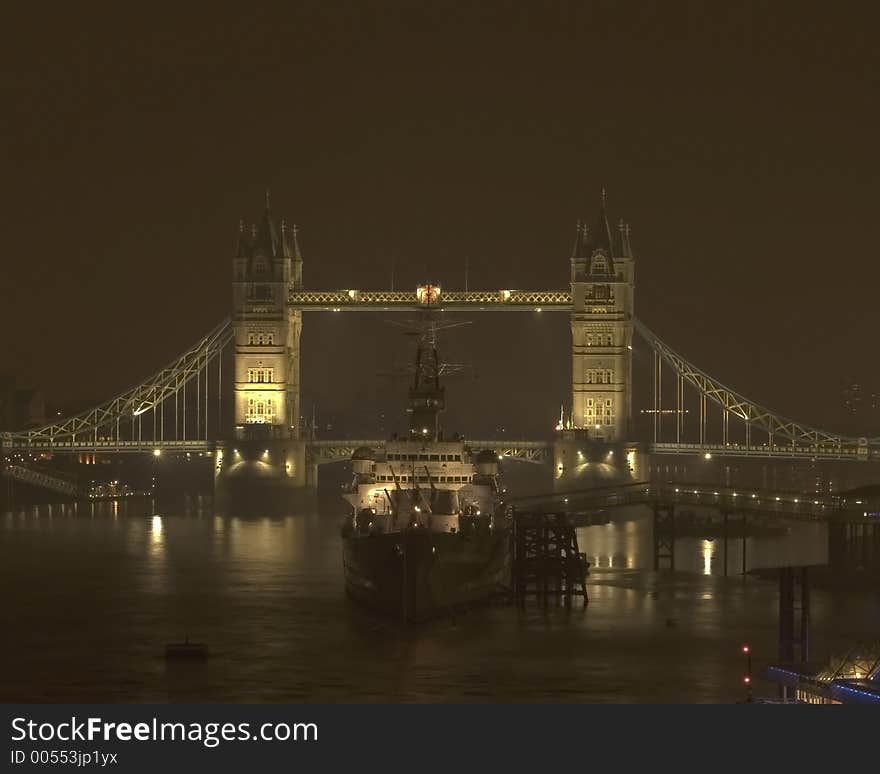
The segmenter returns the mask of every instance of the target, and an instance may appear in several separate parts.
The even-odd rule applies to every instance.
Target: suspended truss
[[[449,311],[570,311],[572,303],[571,291],[545,290],[531,291],[513,290],[446,291],[438,289],[431,297],[430,304],[435,309]],[[417,289],[410,291],[366,291],[365,290],[310,291],[296,290],[289,292],[288,303],[291,309],[302,311],[408,311],[426,306],[425,295]]]
[[[38,487],[44,488],[71,497],[83,496],[85,492],[74,479],[65,476],[57,471],[48,471],[38,470],[22,465],[7,465],[2,472],[2,476]]]
[[[836,456],[863,459],[880,455],[880,438],[861,438],[846,436],[818,429],[782,416],[746,398],[723,384],[695,366],[667,345],[640,321],[634,319],[634,328],[660,359],[655,368],[655,444],[659,441],[656,430],[664,412],[659,394],[662,387],[661,361],[670,365],[678,378],[676,393],[677,408],[669,411],[676,416],[676,433],[679,437],[684,414],[682,388],[685,382],[696,388],[700,397],[701,444],[657,444],[665,448],[657,449],[669,453],[676,446],[684,450],[735,450],[741,448],[744,453],[762,449],[779,452],[788,451],[793,456],[803,456],[801,452],[832,453]],[[723,444],[706,444],[705,430],[706,399],[721,408],[723,413]],[[728,440],[728,422],[731,415],[745,424],[745,444],[731,444]],[[767,444],[754,444],[751,439],[752,428],[762,431],[767,435]]]
[[[4,450],[16,448],[55,448],[73,450],[84,448],[145,448],[145,442],[140,433],[132,432],[133,438],[122,441],[123,425],[134,425],[145,414],[152,411],[155,415],[166,399],[174,397],[193,379],[199,379],[210,363],[217,359],[225,346],[231,341],[233,333],[229,319],[222,322],[172,362],[138,385],[96,407],[72,417],[39,427],[16,432],[0,433],[0,447]],[[161,443],[174,444],[175,439],[164,439],[164,414],[160,431],[152,434],[150,445],[155,446]],[[101,430],[109,430],[109,436],[98,436]],[[184,404],[184,440],[186,432],[186,413]],[[207,419],[207,397],[205,397],[205,419]],[[175,416],[175,430],[179,424]],[[207,377],[203,380],[207,390]]]

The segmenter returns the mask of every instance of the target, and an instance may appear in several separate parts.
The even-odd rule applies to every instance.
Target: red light
[[[751,677],[747,675],[746,675],[743,680],[745,684],[749,684],[751,681]]]
[[[750,646],[746,644],[742,646],[742,652],[745,653],[749,653],[750,651]]]

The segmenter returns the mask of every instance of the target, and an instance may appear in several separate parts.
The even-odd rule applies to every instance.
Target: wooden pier
[[[579,551],[575,529],[568,517],[563,513],[513,512],[512,548],[513,563],[512,570],[513,593],[518,605],[523,606],[527,597],[532,594],[545,605],[551,596],[563,599],[566,605],[570,605],[572,596],[582,596],[585,606],[588,602],[586,578],[589,573],[589,564],[584,553]]]

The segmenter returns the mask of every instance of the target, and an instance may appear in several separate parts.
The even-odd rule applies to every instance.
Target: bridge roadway
[[[841,501],[833,496],[813,496],[797,493],[738,487],[721,487],[683,482],[639,482],[631,484],[621,484],[576,491],[537,495],[512,499],[510,503],[515,509],[544,512],[590,512],[641,505],[656,506],[690,505],[712,507],[722,512],[741,514],[767,514],[807,520],[832,520],[846,513],[846,522],[858,521],[871,522],[870,518],[844,510]]]
[[[880,450],[865,446],[855,447],[779,444],[775,445],[712,444],[662,443],[647,443],[644,448],[652,454],[687,456],[752,457],[792,459],[863,461],[880,460]],[[103,439],[83,441],[33,440],[27,442],[7,441],[0,437],[0,452],[7,455],[25,452],[36,453],[104,453],[209,452],[216,448],[216,441],[201,439],[167,440],[156,441]],[[553,441],[481,439],[464,439],[472,449],[494,449],[503,457],[538,463],[551,461]],[[349,458],[355,449],[361,446],[376,448],[384,444],[386,439],[322,439],[308,442],[311,458],[319,464]]]

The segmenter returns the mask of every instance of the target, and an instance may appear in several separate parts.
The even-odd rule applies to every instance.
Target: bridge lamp
[[[780,501],[781,498],[778,495],[775,499],[777,502]]]
[[[499,454],[498,456],[498,460],[501,461],[503,459],[503,455]]]
[[[541,307],[537,307],[536,306],[535,311],[539,313],[542,312],[542,308]]]
[[[600,429],[600,425],[598,424],[596,424],[595,427],[596,430],[599,430]]]
[[[732,494],[733,497],[737,497],[737,493],[735,492],[733,493]]]
[[[709,460],[712,458],[712,454],[710,452],[706,452],[704,455],[704,459]]]
[[[159,448],[153,450],[153,456],[156,457],[160,457],[162,452],[161,453],[161,449],[157,449]]]

